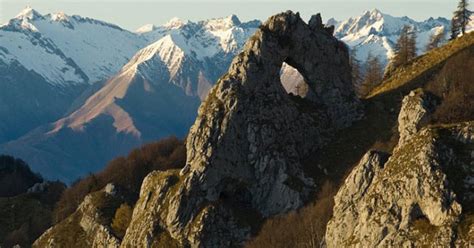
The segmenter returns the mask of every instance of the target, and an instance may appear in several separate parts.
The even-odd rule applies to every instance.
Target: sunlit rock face
[[[352,87],[347,47],[332,36],[332,30],[324,26],[319,15],[313,17],[307,25],[296,13],[288,12],[270,17],[249,40],[242,51],[233,61],[228,72],[220,78],[201,106],[196,120],[187,138],[187,164],[181,172],[158,172],[150,174],[143,183],[140,198],[134,210],[131,224],[122,243],[123,247],[158,245],[170,240],[184,246],[199,247],[227,247],[241,244],[250,237],[252,226],[262,218],[289,211],[301,207],[315,187],[314,182],[303,174],[301,162],[311,152],[325,144],[330,139],[334,131],[348,126],[360,117],[359,104]],[[284,62],[298,70],[308,85],[308,94],[304,100],[287,94],[280,81],[280,70]],[[251,212],[255,218],[247,218]]]
[[[375,151],[369,151],[349,175],[335,197],[334,215],[327,225],[326,240],[327,247],[419,247],[423,246],[444,247],[464,247],[472,242],[473,225],[466,221],[466,217],[473,205],[472,182],[474,175],[472,168],[474,156],[474,122],[469,122],[447,125],[425,126],[436,106],[434,97],[418,88],[404,97],[398,119],[400,139],[391,156]]]

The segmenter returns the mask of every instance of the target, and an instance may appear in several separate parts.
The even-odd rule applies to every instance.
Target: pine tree
[[[470,20],[471,13],[473,13],[467,8],[468,6],[468,0],[460,0],[458,4],[457,9],[454,13],[451,26],[452,30],[452,32],[451,39],[452,39],[456,38],[459,34],[464,35],[466,32],[466,28]]]
[[[365,67],[366,67],[364,80],[362,81],[359,93],[360,93],[361,96],[365,96],[369,94],[372,90],[373,89],[381,83],[383,78],[383,68],[381,63],[378,57],[374,56],[370,53],[369,54],[366,63]]]
[[[391,61],[391,65],[395,67],[405,64],[412,59],[416,57],[416,51],[417,53],[416,44],[416,40],[417,36],[416,34],[416,30],[407,25],[405,25],[402,29],[399,37],[395,46],[394,53],[395,53]]]
[[[450,40],[452,40],[456,39],[459,35],[459,26],[457,21],[454,16],[451,21],[451,33]]]
[[[440,32],[439,32],[431,34],[428,44],[426,46],[425,51],[427,52],[433,49],[437,48],[443,43],[445,38],[445,34],[444,29]]]

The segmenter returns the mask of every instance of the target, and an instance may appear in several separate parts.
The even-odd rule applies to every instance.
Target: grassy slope
[[[441,66],[445,63],[447,59],[462,50],[474,44],[474,32],[471,32],[455,40],[449,42],[440,48],[434,49],[426,54],[415,59],[408,64],[400,67],[390,72],[388,76],[381,85],[377,87],[371,92],[367,98],[369,98],[392,91],[401,87],[410,87],[412,84],[424,79],[427,75],[439,70]]]
[[[334,182],[339,183],[347,173],[348,169],[355,165],[367,150],[375,149],[390,153],[398,140],[397,119],[403,97],[416,88],[421,88],[437,96],[441,102],[440,106],[443,111],[435,114],[444,117],[462,106],[471,106],[474,96],[474,82],[474,65],[474,32],[468,34],[426,54],[415,59],[408,65],[398,68],[391,72],[389,77],[365,99],[362,100],[365,108],[365,117],[350,127],[338,132],[332,142],[322,149],[314,153],[306,162],[306,172],[318,181],[328,177],[322,175],[322,170],[315,167],[326,168],[329,178]],[[468,120],[473,117],[471,113],[458,114],[455,118],[444,118],[438,117],[431,124],[456,122]],[[463,96],[453,95],[453,92],[458,94],[462,92]]]

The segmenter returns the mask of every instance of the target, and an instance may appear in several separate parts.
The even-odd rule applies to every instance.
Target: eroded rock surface
[[[235,58],[228,72],[218,82],[199,109],[198,117],[190,131],[187,141],[187,165],[182,171],[155,172],[149,175],[143,183],[139,201],[133,212],[132,222],[122,243],[122,247],[160,247],[164,244],[197,247],[227,247],[239,245],[249,238],[253,226],[262,218],[296,209],[301,206],[315,187],[314,182],[303,174],[301,162],[311,152],[325,144],[335,130],[348,126],[360,117],[359,104],[352,89],[347,47],[333,36],[320,22],[320,17],[314,17],[308,26],[297,14],[286,12],[272,17],[254,34],[246,44],[242,53]],[[284,62],[297,69],[303,76],[311,92],[305,100],[287,95],[280,81],[279,71]],[[255,217],[248,218],[251,212]]]
[[[474,227],[472,220],[473,200],[472,195],[473,159],[471,155],[474,150],[474,122],[422,127],[422,123],[427,119],[434,106],[428,95],[418,90],[412,92],[404,98],[399,118],[400,142],[386,163],[381,157],[386,155],[373,151],[367,153],[360,162],[352,171],[335,197],[334,215],[327,225],[326,240],[327,247],[444,247],[472,245],[474,241],[471,234]]]
[[[421,127],[429,121],[431,113],[435,110],[436,101],[432,95],[423,91],[422,89],[412,90],[407,96],[403,97],[402,106],[398,118],[398,129],[400,136],[399,142],[398,146],[402,146],[405,143],[415,134],[419,131]]]
[[[111,221],[116,209],[122,201],[115,194],[115,190],[112,184],[108,184],[103,190],[87,195],[76,211],[72,215],[49,229],[33,243],[33,247],[48,247],[52,248],[57,247],[89,247],[100,248],[105,247],[112,248],[120,246],[120,240],[114,235],[110,226]]]

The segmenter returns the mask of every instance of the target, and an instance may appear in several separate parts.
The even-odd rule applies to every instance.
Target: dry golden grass
[[[263,225],[257,237],[246,244],[246,248],[263,248],[268,247],[279,248],[296,247],[319,247],[324,238],[327,223],[332,215],[332,210],[334,203],[333,198],[336,192],[336,187],[331,183],[326,182],[320,191],[315,202],[298,211],[275,217],[267,220]]]
[[[432,50],[426,54],[415,59],[408,63],[407,65],[401,66],[390,72],[388,76],[382,83],[382,84],[371,91],[371,92],[367,97],[367,99],[398,88],[415,79],[420,77],[425,73],[437,68],[448,58],[457,52],[465,48],[474,44],[474,31],[459,38],[449,42],[443,46]]]

